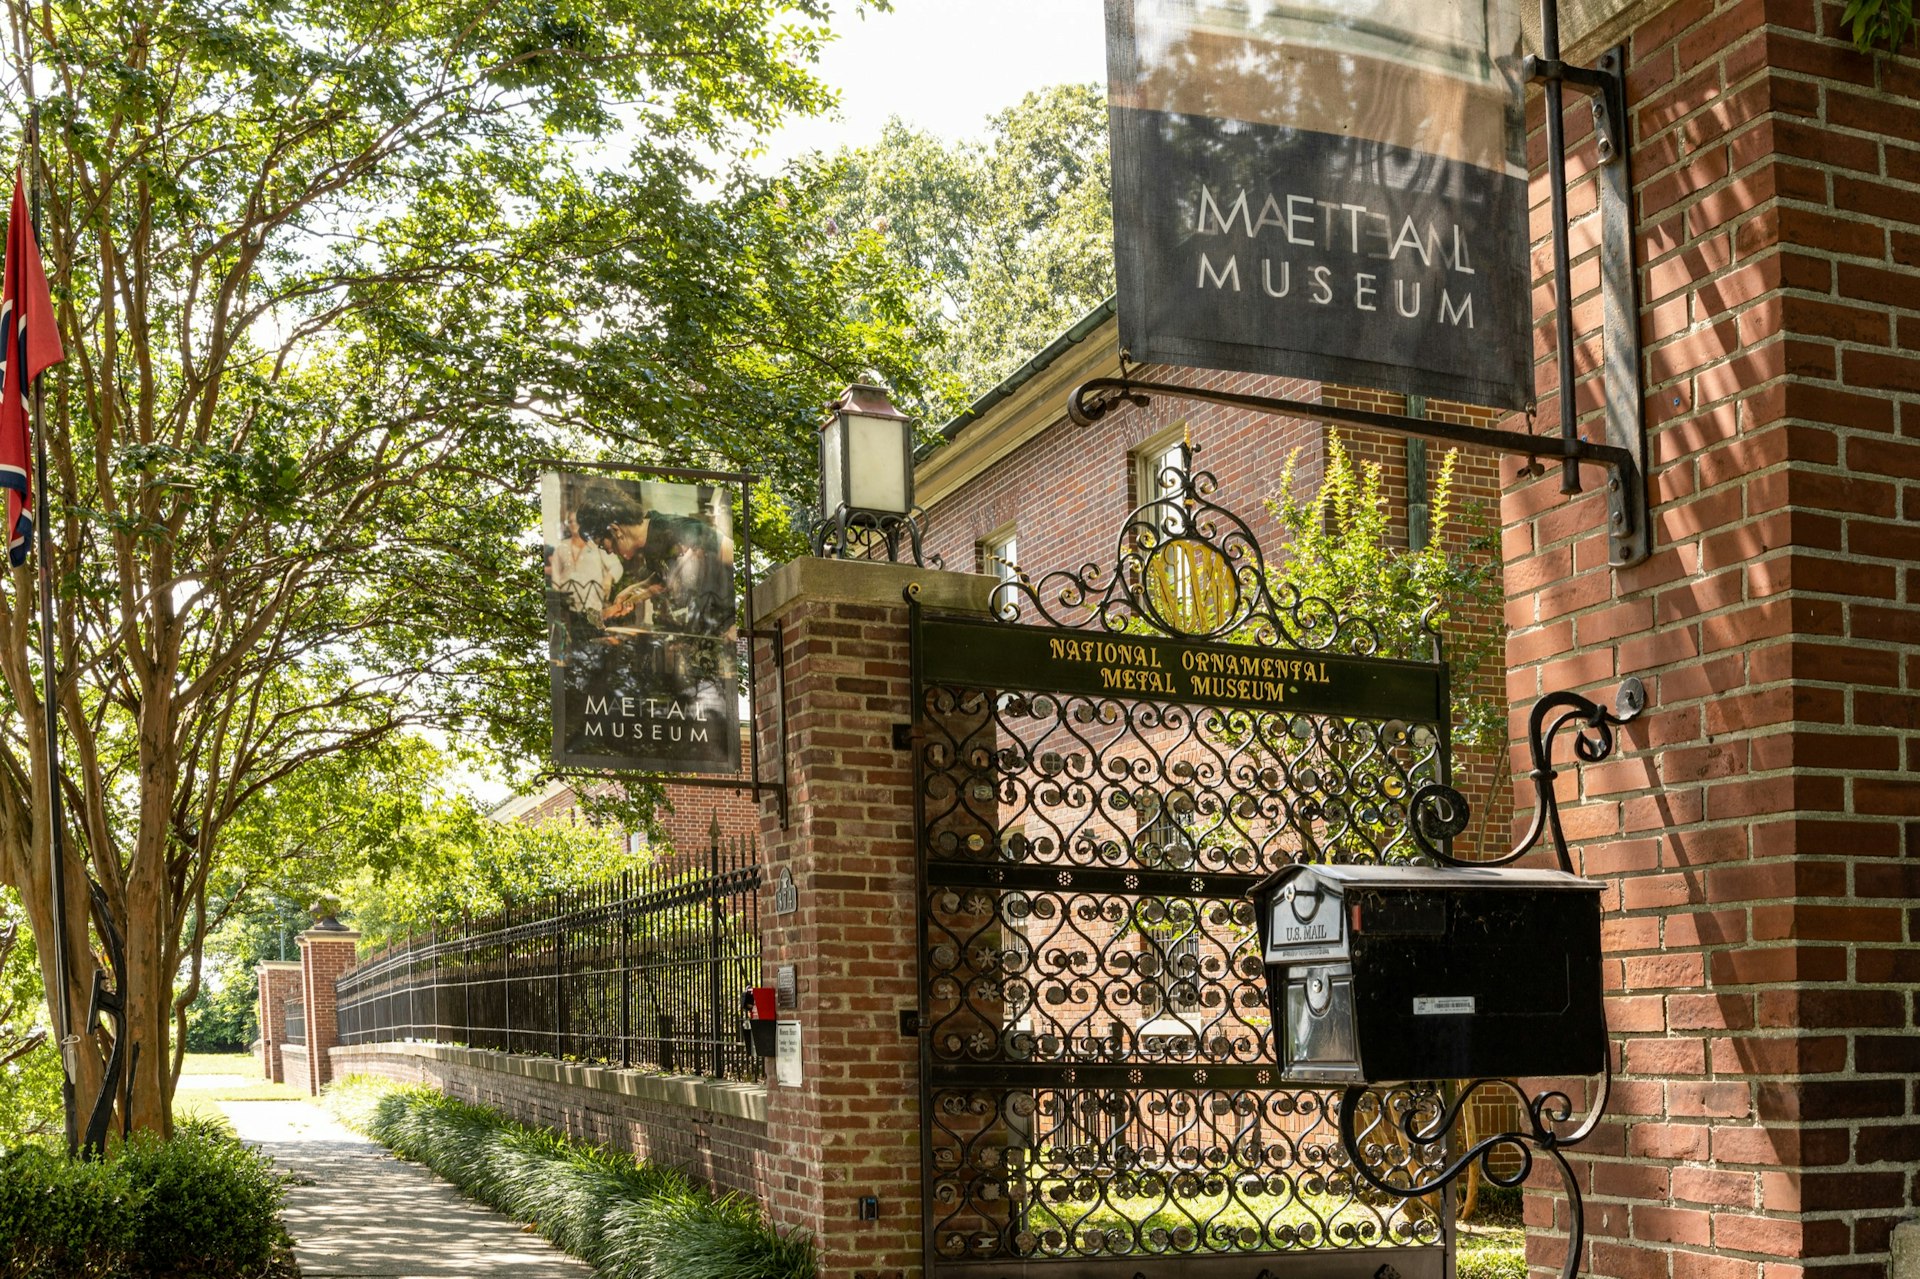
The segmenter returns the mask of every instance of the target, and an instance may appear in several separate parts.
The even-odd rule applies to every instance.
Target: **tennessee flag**
[[[5,524],[10,565],[18,567],[26,560],[32,542],[32,455],[29,427],[31,417],[28,397],[33,381],[42,371],[64,359],[47,281],[30,221],[21,176],[17,173],[6,237],[3,290],[0,294],[0,361],[5,367],[0,382],[0,489],[6,493]]]

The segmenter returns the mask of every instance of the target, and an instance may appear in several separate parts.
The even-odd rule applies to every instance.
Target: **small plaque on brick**
[[[776,1025],[776,1042],[775,1079],[780,1087],[798,1087],[802,1081],[801,1048],[801,1027],[798,1021],[781,1020]]]
[[[777,1008],[783,1010],[796,1010],[798,1006],[796,969],[794,965],[781,965],[776,968],[775,987]]]
[[[796,913],[798,904],[798,892],[789,868],[782,867],[779,881],[775,885],[773,900],[773,912],[776,916]]]

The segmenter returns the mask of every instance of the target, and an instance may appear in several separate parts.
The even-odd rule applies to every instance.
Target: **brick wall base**
[[[286,1081],[303,1087],[309,1077],[309,1063],[307,1051],[303,1045],[281,1044],[275,1050],[278,1054],[281,1073],[276,1082]]]
[[[454,1098],[492,1108],[522,1123],[553,1129],[577,1140],[614,1147],[651,1161],[683,1168],[717,1190],[736,1192],[766,1201],[766,1088],[688,1076],[661,1076],[443,1045],[391,1043],[332,1047],[332,1077],[367,1076],[432,1086]]]

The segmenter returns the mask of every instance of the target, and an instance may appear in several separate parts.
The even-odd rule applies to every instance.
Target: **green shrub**
[[[118,1163],[71,1162],[59,1151],[39,1145],[27,1145],[0,1155],[0,1274],[9,1279],[106,1279],[126,1274],[137,1233],[137,1199]]]
[[[169,1142],[145,1134],[128,1143],[116,1162],[140,1200],[134,1252],[151,1276],[191,1275],[198,1279],[224,1279],[255,1274],[267,1265],[285,1238],[279,1218],[286,1185],[267,1158],[213,1124],[189,1122],[180,1126]]]
[[[765,1222],[756,1204],[736,1196],[715,1196],[684,1173],[510,1121],[490,1110],[457,1101],[426,1087],[396,1087],[356,1078],[329,1089],[328,1100],[343,1121],[369,1134],[405,1158],[421,1162],[478,1199],[537,1228],[561,1248],[594,1264],[601,1279],[816,1279],[812,1242],[800,1235],[781,1236]]]
[[[286,1238],[279,1217],[285,1184],[268,1159],[241,1143],[220,1125],[188,1123],[168,1142],[146,1133],[114,1148],[105,1162],[70,1161],[54,1148],[32,1144],[0,1155],[0,1279],[245,1279],[265,1273]]]

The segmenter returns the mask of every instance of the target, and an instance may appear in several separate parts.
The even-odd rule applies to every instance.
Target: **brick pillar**
[[[851,1279],[908,1279],[922,1274],[918,1041],[901,1033],[900,1012],[917,1008],[917,907],[912,760],[894,745],[894,729],[911,721],[906,585],[917,581],[927,608],[982,613],[994,579],[865,562],[801,559],[780,568],[754,592],[755,626],[780,628],[784,650],[790,827],[782,830],[771,802],[762,811],[768,894],[760,907],[767,981],[785,964],[796,969],[800,1008],[780,1015],[800,1022],[803,1078],[795,1088],[768,1079],[769,1211],[777,1227],[810,1231],[817,1243],[821,1273]],[[764,768],[781,767],[779,682],[763,648],[758,678]],[[789,871],[798,890],[798,910],[774,915],[772,888]],[[861,1220],[860,1200],[878,1199],[878,1219]]]
[[[279,1054],[280,1047],[285,1041],[285,1001],[301,997],[301,963],[297,961],[264,961],[257,965],[260,1037],[262,1049],[263,1076],[276,1084],[285,1082],[284,1067]]]
[[[1607,937],[1611,1024],[1622,1068],[1611,1119],[1588,1147],[1590,1273],[1627,1279],[1867,1279],[1888,1274],[1891,1232],[1920,1202],[1920,1030],[1914,1021],[1920,970],[1920,570],[1920,63],[1852,50],[1836,4],[1802,0],[1685,0],[1637,9],[1629,61],[1655,548],[1649,563],[1610,573],[1600,498],[1563,499],[1556,478],[1512,479],[1505,501],[1514,709],[1556,686],[1606,692],[1624,674],[1644,677],[1653,703],[1615,760],[1583,772],[1566,816],[1584,870],[1611,883]],[[1594,287],[1594,214],[1575,228],[1575,281]],[[1579,175],[1592,165],[1590,114],[1571,103]],[[1532,1265],[1556,1262],[1556,1242],[1535,1237]],[[1531,1196],[1529,1221],[1547,1223],[1553,1200]],[[1587,178],[1571,196],[1576,211],[1595,207]],[[1589,291],[1576,322],[1590,325],[1600,310]]]
[[[307,1066],[307,1079],[287,1082],[303,1083],[311,1095],[317,1095],[332,1078],[329,1050],[339,1043],[335,982],[341,974],[355,966],[358,931],[346,929],[330,918],[297,936],[300,949],[300,991],[304,1007]]]

